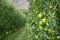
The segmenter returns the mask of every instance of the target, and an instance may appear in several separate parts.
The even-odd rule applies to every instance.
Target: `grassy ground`
[[[16,32],[11,35],[8,35],[10,36],[6,39],[4,40],[29,40],[27,35],[26,34],[26,27],[23,27]]]

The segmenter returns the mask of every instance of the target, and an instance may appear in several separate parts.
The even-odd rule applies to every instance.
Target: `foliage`
[[[6,37],[11,33],[15,31],[23,26],[24,26],[25,22],[25,17],[22,16],[22,12],[21,14],[17,9],[15,9],[13,5],[9,3],[5,0],[0,0],[0,40],[2,40]]]
[[[59,8],[60,8],[60,5],[59,4],[60,4],[60,0],[30,0],[30,8],[29,8],[29,13],[28,13],[26,21],[27,21],[26,26],[27,26],[28,35],[29,35],[30,40],[60,40],[60,31],[59,30],[60,30],[60,27],[59,26],[60,26],[59,24],[60,24],[60,23],[57,22],[60,22],[60,16],[57,15],[60,15],[60,14],[58,14],[58,11],[60,13],[60,11],[59,11],[60,9]],[[59,10],[58,9],[59,9]],[[59,26],[58,26],[59,25]]]

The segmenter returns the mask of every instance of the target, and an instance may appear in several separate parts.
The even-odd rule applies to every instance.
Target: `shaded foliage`
[[[13,5],[9,3],[5,0],[0,0],[0,40],[2,40],[6,37],[11,33],[15,31],[25,25],[25,17],[24,17],[20,14],[24,14],[22,13],[20,13],[19,10],[15,9]]]

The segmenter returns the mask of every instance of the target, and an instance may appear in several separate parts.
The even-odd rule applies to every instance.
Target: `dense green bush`
[[[56,22],[57,20],[57,24],[58,28],[57,26],[58,31],[58,35],[60,35],[60,5],[58,5],[57,8],[56,15],[57,19]],[[60,4],[60,1],[59,2]]]
[[[24,26],[25,22],[25,16],[22,16],[23,13],[21,13],[16,9],[15,9],[13,5],[9,3],[5,0],[0,0],[0,40],[2,40],[12,32],[19,28],[22,28],[20,27]]]
[[[28,33],[30,40],[60,40],[60,30],[59,32],[60,28],[60,24],[59,26],[60,22],[60,10],[59,12],[60,8],[60,0],[30,0],[30,6],[28,15],[26,21],[27,19],[27,24],[26,22]]]

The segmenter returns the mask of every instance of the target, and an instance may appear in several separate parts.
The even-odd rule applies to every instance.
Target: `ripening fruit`
[[[45,29],[44,27],[44,31],[48,31],[48,30],[47,26]]]
[[[51,40],[51,37],[48,37],[49,40]]]
[[[41,14],[42,13],[38,14],[38,18],[42,18],[44,16]]]
[[[39,31],[37,28],[36,31]]]
[[[32,17],[29,18],[32,19]]]
[[[41,21],[40,20],[39,25],[43,25],[43,22]]]
[[[8,32],[6,32],[6,35],[8,35]]]
[[[35,5],[35,3],[32,4]]]
[[[52,9],[53,7],[54,6],[49,6],[49,9]]]
[[[53,31],[54,34],[55,32],[55,30],[51,30]]]
[[[53,36],[52,39],[53,40],[54,40]]]
[[[36,36],[36,39],[38,39],[38,36]]]
[[[54,32],[50,29],[48,29],[49,34],[50,33],[52,33]]]
[[[35,12],[38,13],[38,11]]]
[[[39,30],[43,30],[43,27],[41,26],[40,25]]]
[[[57,36],[57,39],[60,39],[60,36]]]
[[[42,21],[44,24],[46,22],[46,18],[43,18]]]
[[[37,0],[32,0],[35,2]]]
[[[30,38],[30,37],[31,36],[27,37]]]

